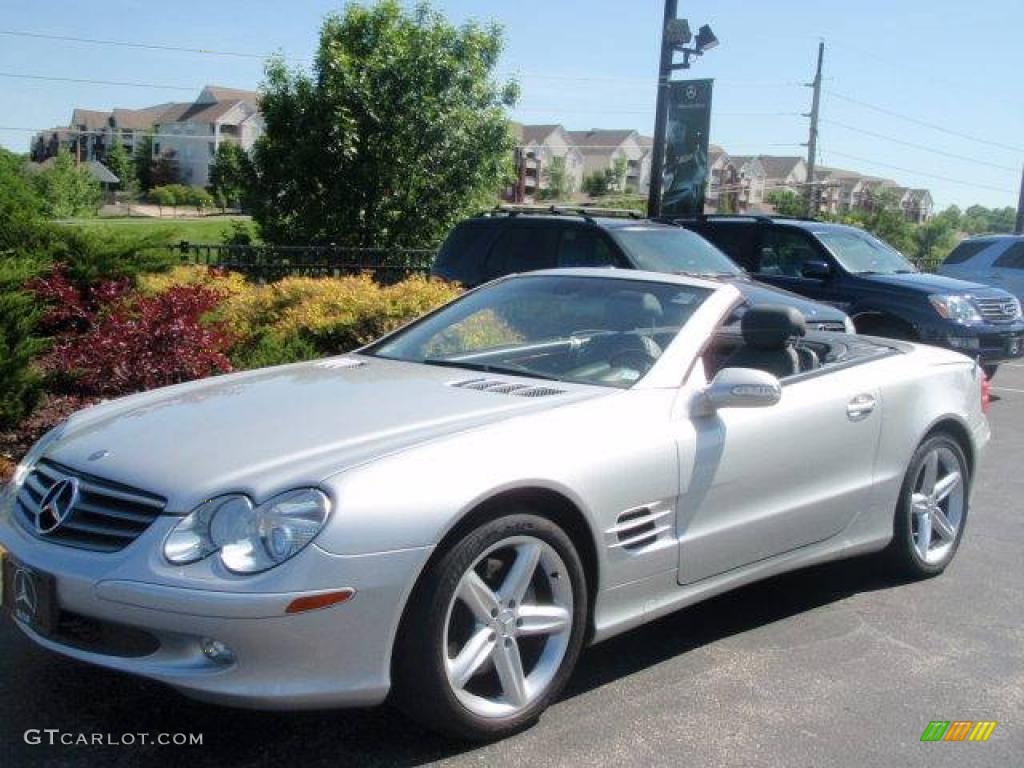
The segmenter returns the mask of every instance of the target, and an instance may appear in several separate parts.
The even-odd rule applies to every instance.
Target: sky
[[[1020,75],[1020,30],[1024,28],[1023,0],[860,0],[854,3],[837,0],[679,0],[680,15],[689,18],[692,30],[708,22],[721,43],[678,77],[715,78],[711,140],[733,154],[804,155],[811,93],[803,84],[812,80],[818,40],[826,42],[818,162],[894,179],[903,186],[930,188],[939,208],[949,205],[1016,206],[1024,156],[1024,79]],[[196,0],[106,0],[83,7],[80,0],[2,0],[0,14],[0,145],[26,152],[33,130],[67,124],[73,108],[131,108],[194,98],[205,83],[256,89],[262,80],[263,55],[278,51],[302,67],[314,52],[323,15],[344,8],[345,2],[318,0]],[[525,123],[561,123],[569,129],[633,128],[652,134],[662,0],[435,0],[434,5],[455,21],[496,21],[505,29],[506,45],[498,75],[518,79],[523,94],[511,117]],[[199,49],[202,53],[137,48],[12,35],[10,31]],[[27,78],[23,76],[110,81],[89,83]]]

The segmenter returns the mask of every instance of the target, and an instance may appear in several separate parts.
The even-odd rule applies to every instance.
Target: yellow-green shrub
[[[187,285],[200,285],[214,289],[226,296],[234,296],[246,290],[248,286],[244,276],[239,273],[198,265],[178,265],[165,272],[139,275],[136,279],[136,285],[141,293],[152,295],[162,293],[173,287]]]

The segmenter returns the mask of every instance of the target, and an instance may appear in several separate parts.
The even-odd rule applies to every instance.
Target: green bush
[[[23,289],[24,284],[42,271],[40,261],[30,258],[8,257],[0,258],[0,427],[11,427],[29,414],[39,398],[41,387],[40,375],[31,365],[33,358],[44,349],[45,343],[34,335],[40,311],[34,298]]]

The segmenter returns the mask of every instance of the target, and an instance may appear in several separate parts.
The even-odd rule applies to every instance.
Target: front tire
[[[588,610],[586,581],[581,561],[570,539],[556,524],[535,514],[510,514],[485,523],[466,534],[428,568],[412,596],[395,651],[394,676],[395,702],[408,714],[433,729],[475,741],[503,738],[532,724],[561,691],[570,676],[582,647]]]
[[[894,522],[894,538],[889,548],[890,560],[902,575],[912,578],[924,578],[936,575],[944,571],[956,554],[966,526],[971,477],[963,450],[957,441],[944,432],[930,437],[921,444],[912,458],[903,482]]]

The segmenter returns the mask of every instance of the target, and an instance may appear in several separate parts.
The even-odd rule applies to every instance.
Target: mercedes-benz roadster
[[[95,664],[152,678],[198,698],[260,708],[374,705],[389,697],[429,725],[469,738],[498,738],[534,721],[564,686],[583,647],[728,589],[813,563],[876,551],[911,577],[938,574],[952,561],[965,530],[972,476],[988,436],[985,376],[969,358],[938,348],[836,333],[807,333],[800,313],[786,307],[741,308],[738,290],[720,283],[636,271],[564,270],[509,277],[479,288],[364,349],[338,357],[198,381],[104,403],[79,413],[41,440],[22,461],[2,500],[3,600],[20,629],[41,646]]]

